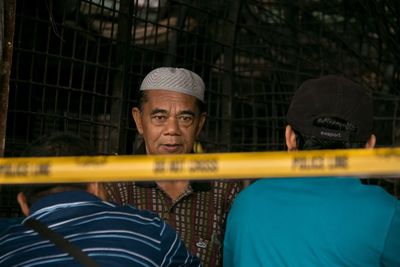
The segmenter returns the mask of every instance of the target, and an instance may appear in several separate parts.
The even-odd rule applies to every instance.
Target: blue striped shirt
[[[30,218],[34,218],[44,223],[51,229],[59,233],[73,244],[79,247],[89,256],[102,266],[200,266],[199,260],[190,254],[174,230],[156,215],[147,211],[142,211],[132,206],[117,206],[111,203],[102,201],[96,197],[84,191],[70,191],[47,196],[32,204]],[[10,227],[0,238],[0,266],[81,266],[78,262],[62,250],[49,241],[44,239],[35,232],[21,224],[17,224]]]

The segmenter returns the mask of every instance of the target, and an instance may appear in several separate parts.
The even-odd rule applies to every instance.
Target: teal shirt
[[[248,267],[267,266],[297,266],[304,267],[322,266],[326,267],[335,266],[367,267],[372,266],[400,267],[400,201],[395,198],[377,186],[364,185],[357,179],[333,178],[292,178],[288,179],[266,179],[258,180],[240,193],[233,204],[228,219],[224,243],[224,267],[244,266]]]

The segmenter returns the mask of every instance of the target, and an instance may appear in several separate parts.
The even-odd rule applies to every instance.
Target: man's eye
[[[192,120],[192,117],[190,116],[180,116],[180,118],[179,116],[180,120],[187,121]]]
[[[167,117],[163,115],[153,115],[152,118],[153,120],[160,121],[165,121]]]
[[[179,116],[178,118],[181,123],[187,124],[191,124],[193,121],[193,117],[191,116]]]

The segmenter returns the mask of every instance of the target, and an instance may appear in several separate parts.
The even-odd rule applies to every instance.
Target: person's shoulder
[[[390,218],[397,214],[397,217],[400,213],[400,200],[386,191],[385,189],[378,185],[372,185],[360,184],[359,189],[355,189],[351,192],[353,197],[351,201],[358,203],[362,203],[372,214],[375,214],[375,217],[382,218]]]
[[[244,205],[248,205],[246,203],[252,203],[256,201],[263,201],[264,198],[266,194],[270,189],[268,183],[266,183],[265,179],[259,179],[254,181],[242,190],[240,191],[235,200],[235,202],[237,202],[244,203]]]
[[[115,226],[125,230],[139,232],[147,236],[151,236],[154,238],[158,239],[163,231],[165,230],[165,222],[159,215],[154,212],[147,210],[143,210],[139,209],[134,206],[130,205],[125,205],[123,206],[119,206],[114,209],[114,216],[120,217],[119,221],[118,219],[119,224]]]
[[[382,205],[387,206],[394,206],[399,205],[400,201],[400,200],[386,191],[385,189],[378,185],[375,185],[361,184],[360,188],[361,192],[360,193],[365,195],[365,197],[369,198],[373,201],[377,203],[382,203]]]
[[[155,212],[147,210],[144,210],[140,209],[133,205],[129,204],[123,205],[117,204],[113,202],[107,201],[102,201],[103,208],[105,209],[104,212],[112,214],[118,214],[119,217],[124,218],[131,219],[137,222],[143,221],[144,222],[158,223],[160,221],[160,217]]]

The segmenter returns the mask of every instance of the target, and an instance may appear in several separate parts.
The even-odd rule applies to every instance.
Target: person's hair
[[[147,91],[145,90],[143,90],[138,92],[138,99],[137,106],[142,112],[144,104],[148,101]],[[196,98],[196,105],[198,108],[200,114],[204,112],[205,112],[205,105],[203,102]]]
[[[364,147],[367,140],[363,143],[364,142],[355,142],[352,137],[357,131],[356,126],[351,123],[346,121],[339,118],[331,117],[320,117],[313,122],[313,125],[323,128],[343,131],[349,133],[349,140],[347,141],[335,140],[322,138],[314,136],[305,135],[295,129],[294,130],[296,136],[297,146],[299,150],[307,150],[330,149],[341,149],[356,148],[360,148]]]
[[[70,156],[85,156],[96,155],[95,151],[90,144],[78,136],[71,133],[55,133],[55,134],[44,136],[35,141],[22,153],[21,157],[47,157]],[[54,193],[80,189],[81,190],[87,190],[87,183],[80,183],[62,184],[55,183],[52,184],[24,185],[20,187],[20,192],[23,192],[27,200],[28,205],[30,205],[40,198]]]

